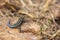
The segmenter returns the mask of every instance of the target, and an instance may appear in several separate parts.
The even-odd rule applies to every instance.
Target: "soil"
[[[60,40],[60,0],[0,0],[0,40]],[[22,22],[21,20],[21,24],[15,28],[12,28],[7,25],[8,21],[11,20],[10,22],[12,26],[13,25],[16,23],[17,23],[18,19],[20,19],[18,18],[22,16],[24,16],[24,18]],[[18,23],[20,23],[19,21]]]

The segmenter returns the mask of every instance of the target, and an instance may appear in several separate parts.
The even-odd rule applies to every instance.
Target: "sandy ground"
[[[60,0],[0,0],[0,40],[60,40]],[[15,22],[16,23],[19,18],[19,16],[22,16],[20,15],[25,15],[25,16],[21,25],[19,26],[16,27],[18,28],[10,28],[7,24],[8,20],[12,20],[11,21],[12,26]]]

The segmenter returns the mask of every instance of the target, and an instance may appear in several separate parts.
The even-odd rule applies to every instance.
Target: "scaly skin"
[[[20,26],[23,21],[24,17],[24,14],[23,16],[19,18],[17,22],[13,25],[10,24],[10,22],[11,20],[8,21],[7,24],[10,28],[15,28],[19,26]]]

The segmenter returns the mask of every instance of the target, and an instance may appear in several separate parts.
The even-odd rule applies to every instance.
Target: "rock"
[[[38,33],[40,30],[40,26],[36,23],[32,21],[31,21],[24,23],[21,27],[21,31],[25,32],[23,31],[28,32]]]

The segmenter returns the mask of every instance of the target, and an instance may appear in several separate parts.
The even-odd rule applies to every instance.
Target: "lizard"
[[[15,28],[21,25],[21,23],[22,23],[25,16],[24,14],[23,16],[19,17],[18,21],[14,24],[12,26],[10,23],[11,20],[8,21],[7,24],[10,28]]]

